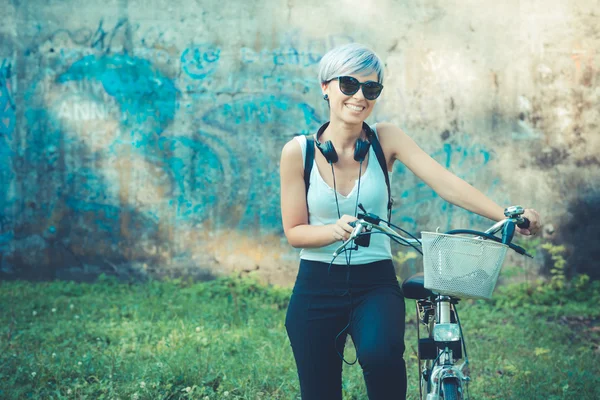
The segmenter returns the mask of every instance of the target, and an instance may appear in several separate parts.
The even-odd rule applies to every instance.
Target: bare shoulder
[[[282,172],[286,171],[290,172],[294,170],[293,175],[300,171],[303,176],[304,171],[303,166],[303,155],[302,148],[298,140],[294,139],[289,140],[283,147],[281,154],[280,166],[282,170]]]
[[[298,165],[299,162],[299,167],[301,168],[303,164],[302,157],[303,156],[302,152],[302,148],[298,140],[294,139],[290,140],[283,146],[281,156],[281,162],[293,165]]]
[[[387,122],[381,122],[377,124],[377,132],[378,136],[382,142],[387,140],[385,139],[393,140],[393,138],[398,138],[406,135],[404,131],[400,128],[394,124]]]
[[[302,155],[302,149],[300,144],[297,139],[293,138],[290,140],[283,146],[282,151],[282,157],[297,157]]]
[[[377,134],[389,165],[393,164],[393,160],[398,159],[403,148],[405,147],[408,137],[404,131],[393,123],[385,122],[377,123]]]

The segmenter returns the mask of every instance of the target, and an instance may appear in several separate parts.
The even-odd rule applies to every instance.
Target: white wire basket
[[[494,241],[478,238],[430,232],[422,232],[421,236],[423,254],[424,274],[424,286],[436,293],[464,298],[477,298],[490,299],[494,290],[506,253],[508,246]]]

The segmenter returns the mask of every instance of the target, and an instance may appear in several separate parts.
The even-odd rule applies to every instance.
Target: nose
[[[361,85],[359,88],[359,89],[352,97],[360,100],[361,99],[367,99],[364,96],[363,90],[363,86]]]

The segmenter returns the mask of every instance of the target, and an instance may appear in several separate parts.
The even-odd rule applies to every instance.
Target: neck
[[[323,134],[323,141],[331,140],[336,149],[352,151],[353,152],[355,147],[356,141],[363,136],[362,123],[356,124],[350,124],[335,119],[330,121],[329,125]]]

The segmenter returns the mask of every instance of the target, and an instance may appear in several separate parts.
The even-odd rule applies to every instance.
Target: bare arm
[[[445,200],[455,205],[493,220],[497,221],[504,218],[504,209],[471,185],[444,168],[419,147],[414,141],[399,128],[389,123],[378,124],[378,131],[383,148],[388,148],[390,159],[396,159],[401,162]],[[534,210],[527,210],[525,216],[530,219],[533,229],[538,230],[539,217]],[[530,234],[529,230],[521,230],[524,234]]]
[[[308,248],[321,247],[331,244],[347,236],[353,229],[346,223],[357,218],[345,216],[335,224],[320,226],[312,226],[308,224],[308,216],[302,154],[302,150],[299,143],[295,140],[291,140],[283,147],[280,163],[281,211],[284,232],[291,246],[298,248]]]

